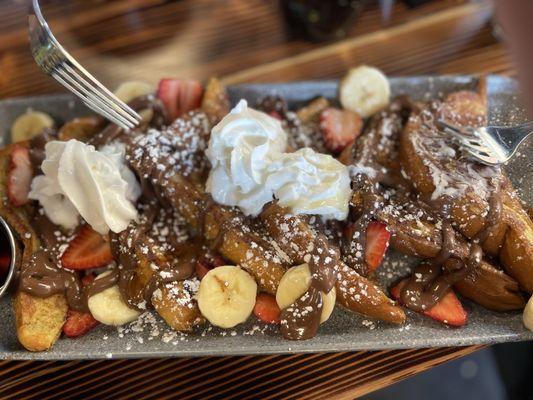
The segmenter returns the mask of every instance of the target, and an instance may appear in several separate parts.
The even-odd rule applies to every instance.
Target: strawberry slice
[[[64,325],[63,326],[63,332],[67,337],[72,338],[76,338],[84,335],[88,332],[100,323],[89,313],[85,313],[77,311],[72,310],[68,310],[67,317]]]
[[[276,301],[274,296],[267,294],[263,293],[259,293],[256,298],[256,303],[253,310],[255,316],[264,322],[272,324],[280,324],[280,313],[281,311]]]
[[[346,110],[342,110],[330,107],[322,111],[320,115],[320,129],[327,149],[335,153],[339,153],[359,136],[363,125],[363,121],[360,115],[352,111]]]
[[[8,174],[7,193],[10,202],[15,206],[21,206],[29,202],[28,195],[33,175],[32,167],[29,156],[29,152],[26,147],[16,146],[11,153],[10,165]]]
[[[93,230],[89,225],[84,225],[75,238],[72,240],[61,258],[62,266],[66,268],[78,270],[101,267],[110,263],[113,259],[109,241],[107,238]]]
[[[67,317],[64,325],[63,326],[63,332],[67,337],[72,338],[76,338],[81,336],[85,334],[100,323],[88,312],[86,313],[72,310],[68,310]],[[82,278],[82,285],[85,286],[92,282],[95,278],[94,274],[90,274]]]
[[[200,82],[196,80],[174,79],[163,79],[160,80],[157,92],[157,96],[164,104],[172,120],[174,120],[187,112],[200,107],[203,93],[203,88]]]
[[[225,265],[226,263],[224,259],[218,255],[209,257],[205,256],[206,257],[200,257],[197,261],[195,268],[197,277],[200,280],[212,269],[219,266]]]
[[[386,224],[378,221],[371,221],[368,225],[366,231],[366,236],[365,259],[370,271],[375,271],[381,263],[388,247],[391,234],[387,229]]]
[[[195,267],[196,274],[199,280],[202,280],[203,278],[213,267],[204,260],[202,259],[203,260],[198,260]]]
[[[272,117],[278,120],[282,121],[283,119],[282,115],[277,111],[275,110],[273,110],[268,113],[271,117]]]
[[[82,286],[86,286],[93,282],[95,279],[95,274],[91,273],[90,274],[83,276],[81,279]]]
[[[430,309],[423,312],[423,314],[435,320],[451,326],[455,326],[459,327],[465,325],[467,321],[467,314],[461,303],[452,289],[434,306]],[[401,301],[400,293],[403,286],[408,280],[404,279],[391,289],[391,294],[397,301]]]

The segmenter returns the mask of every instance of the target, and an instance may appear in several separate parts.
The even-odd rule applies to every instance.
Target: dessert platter
[[[518,104],[516,83],[508,78],[460,76],[389,78],[373,67],[361,66],[350,70],[340,82],[307,82],[243,85],[226,88],[216,77],[204,84],[191,79],[162,79],[156,89],[142,82],[125,82],[114,93],[144,117],[140,126],[128,132],[90,113],[70,96],[58,95],[0,101],[1,134],[5,141],[0,154],[0,214],[17,238],[12,281],[7,295],[0,299],[0,356],[44,359],[257,354],[464,345],[533,339],[533,224],[530,218],[533,145],[527,142],[508,166],[486,166],[466,157],[455,140],[438,129],[439,118],[458,126],[508,125],[521,122],[525,115]],[[10,260],[0,260],[0,272],[6,280]]]

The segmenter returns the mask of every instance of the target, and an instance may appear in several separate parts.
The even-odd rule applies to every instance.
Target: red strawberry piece
[[[262,321],[267,323],[276,324],[280,323],[280,313],[281,311],[276,301],[274,296],[267,294],[263,293],[259,293],[256,298],[256,303],[253,310],[255,316]]]
[[[101,267],[106,265],[113,261],[109,240],[107,238],[93,230],[89,225],[84,225],[75,238],[72,240],[61,258],[62,266],[66,268],[78,270]]]
[[[327,149],[335,153],[339,153],[359,136],[363,125],[363,121],[359,114],[352,111],[339,109],[330,107],[322,111],[320,115],[320,129]]]
[[[205,275],[212,269],[212,266],[203,259],[199,259],[201,260],[198,260],[195,267],[196,273],[197,276],[199,280],[202,280]]]
[[[86,286],[93,282],[95,278],[95,275],[91,273],[91,274],[86,275],[82,277],[81,282],[83,286]]]
[[[283,118],[281,114],[278,111],[274,110],[273,110],[268,113],[268,114],[272,117],[281,121],[283,120]]]
[[[88,312],[87,313],[71,310],[69,310],[67,314],[67,318],[63,328],[64,335],[70,338],[74,338],[79,337],[85,334],[89,331],[100,323]],[[82,285],[86,286],[92,282],[95,278],[94,274],[90,274],[82,277]]]
[[[170,116],[173,120],[179,117],[183,114],[187,112],[200,107],[203,93],[203,88],[200,82],[195,80],[177,79],[162,79],[159,83],[157,92],[157,96],[164,104]]]
[[[452,289],[434,306],[430,309],[423,312],[423,314],[437,321],[444,323],[448,325],[460,327],[465,325],[467,321],[467,313],[461,303]],[[397,301],[401,301],[400,293],[403,286],[408,279],[404,279],[391,289],[391,294]]]
[[[371,221],[367,227],[366,232],[365,260],[370,270],[375,271],[381,263],[388,247],[391,234],[387,229],[386,224],[376,221]]]
[[[28,195],[33,175],[33,171],[29,156],[29,152],[26,147],[16,146],[11,153],[11,158],[8,176],[7,193],[9,199],[12,204],[16,206],[21,206],[29,202]]]
[[[93,328],[99,324],[99,323],[90,313],[86,313],[72,310],[68,310],[66,321],[63,327],[63,332],[66,336],[70,338],[74,338],[79,337],[85,334]]]
[[[201,280],[210,270],[216,267],[221,266],[226,264],[224,259],[218,255],[216,255],[209,257],[200,257],[196,264],[195,268],[197,277]]]

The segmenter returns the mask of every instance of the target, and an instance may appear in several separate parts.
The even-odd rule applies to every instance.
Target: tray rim
[[[455,80],[462,79],[466,81],[485,77],[489,80],[496,80],[513,84],[518,88],[518,82],[514,77],[498,74],[444,74],[440,75],[430,74],[421,74],[423,75],[388,76],[389,81],[405,81],[427,79],[451,79]],[[226,85],[228,89],[272,87],[272,86],[305,85],[338,85],[341,79],[326,79],[324,80],[299,80],[291,81],[269,82],[237,83],[238,84]],[[10,103],[16,104],[31,101],[46,100],[47,98],[54,99],[63,97],[66,99],[77,99],[75,95],[64,91],[58,91],[58,92],[28,96],[17,96],[0,98],[0,107]]]
[[[59,354],[54,350],[37,353],[33,353],[25,350],[17,351],[0,351],[0,359],[13,360],[56,360],[79,359],[130,358],[177,357],[224,356],[281,354],[292,353],[305,353],[370,350],[418,348],[481,345],[512,341],[533,340],[533,334],[516,332],[492,337],[472,337],[461,339],[454,337],[440,338],[427,338],[398,343],[374,342],[370,345],[355,345],[350,341],[334,342],[331,337],[329,342],[317,344],[307,342],[293,342],[281,340],[275,344],[271,344],[267,347],[258,346],[235,348],[231,347],[220,347],[216,353],[206,353],[203,349],[189,350],[178,348],[174,351],[124,351],[113,354],[98,351],[98,346],[93,342],[88,342],[87,352],[70,352]],[[239,84],[227,86],[231,90],[273,88],[277,86],[323,86],[337,87],[339,80],[304,80],[302,81]],[[11,105],[24,105],[51,99],[55,101],[66,101],[77,100],[73,94],[61,93],[30,96],[22,96],[0,99],[0,108],[7,107]],[[405,82],[426,79],[435,79],[471,82],[481,76],[476,74],[449,74],[440,75],[392,76],[391,81]],[[518,82],[511,77],[491,74],[486,75],[488,79],[510,84],[518,89]]]

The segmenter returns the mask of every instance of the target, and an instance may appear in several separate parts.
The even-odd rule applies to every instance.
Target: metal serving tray
[[[408,325],[400,327],[367,320],[338,307],[329,321],[320,328],[318,336],[310,340],[295,342],[283,340],[276,327],[266,327],[251,317],[249,323],[227,333],[217,329],[205,330],[185,336],[175,335],[157,318],[143,327],[130,327],[120,334],[116,328],[100,326],[82,338],[72,339],[60,338],[51,351],[39,353],[26,352],[17,341],[10,299],[6,298],[0,300],[0,359],[80,359],[146,357],[169,357],[257,354],[357,350],[368,350],[485,344],[533,339],[533,332],[527,331],[522,324],[522,314],[517,312],[499,313],[489,311],[469,301],[463,300],[470,320],[464,328],[450,328],[414,313],[408,311]],[[11,99],[0,101],[0,138],[8,139],[11,122],[28,108],[45,111],[61,122],[90,112],[69,95],[52,95],[39,97]],[[337,91],[337,81],[320,81],[279,84],[258,84],[234,86],[229,89],[233,104],[243,97],[252,105],[267,94],[277,94],[285,97],[292,107],[319,95],[334,99]],[[478,78],[469,76],[391,78],[393,94],[407,94],[418,100],[440,97],[454,90],[475,88]],[[492,76],[488,79],[489,105],[492,123],[513,124],[521,121],[524,114],[518,104],[516,82],[506,77]],[[533,205],[533,167],[533,141],[529,141],[520,151],[520,155],[506,169],[528,207]],[[411,260],[392,251],[381,270],[380,280],[385,285],[406,273]],[[399,263],[404,267],[392,266]]]

